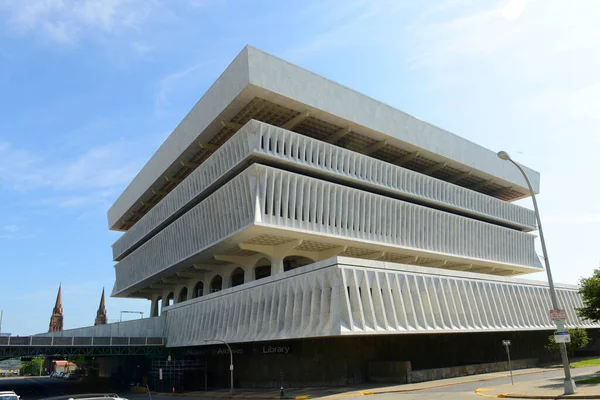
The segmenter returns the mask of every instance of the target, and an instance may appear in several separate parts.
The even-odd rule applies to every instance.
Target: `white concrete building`
[[[529,196],[526,185],[517,168],[497,158],[495,153],[345,87],[251,47],[245,48],[197,103],[108,211],[109,228],[124,233],[113,245],[116,279],[112,296],[150,299],[153,331],[160,325],[172,350],[206,345],[205,339],[216,338],[237,344],[296,339],[384,335],[388,344],[404,335],[440,333],[541,332],[547,336],[554,327],[549,317],[550,302],[547,285],[515,278],[519,275],[544,270],[534,249],[536,223],[533,212],[511,202]],[[568,311],[568,326],[599,327],[575,315],[582,302],[575,286],[557,285],[560,305]],[[98,329],[128,332],[142,327],[131,324],[118,327],[84,328],[76,333],[94,336]],[[539,173],[525,167],[536,192],[539,188]],[[313,382],[331,381],[331,376],[303,380]],[[456,355],[454,363],[467,362]]]

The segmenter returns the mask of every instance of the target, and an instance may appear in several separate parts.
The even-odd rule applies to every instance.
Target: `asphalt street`
[[[5,390],[14,390],[24,400],[35,400],[48,397],[59,396],[76,393],[85,393],[112,392],[111,389],[94,386],[81,382],[64,380],[56,378],[44,377],[17,377],[13,378],[0,378],[0,391]]]
[[[55,378],[41,377],[30,377],[28,378],[0,378],[0,390],[13,390],[25,400],[37,400],[45,397],[60,396],[65,394],[99,392],[113,392],[109,388],[93,387],[83,382],[67,381]],[[502,378],[438,387],[422,390],[398,393],[380,394],[368,396],[372,400],[413,399],[417,400],[434,399],[484,399],[474,393],[476,389],[493,387],[511,383],[508,374]],[[544,379],[551,379],[560,381],[564,375],[561,369],[553,371],[514,376],[515,383]],[[598,372],[599,367],[573,369],[574,376]],[[182,397],[166,395],[162,396],[153,395],[151,400],[182,400]],[[121,394],[130,399],[137,400],[149,399],[147,394]],[[344,394],[338,394],[329,397],[337,399],[345,398]],[[188,399],[193,400],[193,397],[183,397]],[[441,385],[444,381],[438,381]]]

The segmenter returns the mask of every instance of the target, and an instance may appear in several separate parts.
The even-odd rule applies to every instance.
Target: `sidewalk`
[[[486,388],[484,387],[476,390],[476,394],[484,397],[493,398],[535,399],[600,399],[600,384],[588,384],[576,383],[577,389],[577,393],[572,395],[563,395],[563,381],[564,377],[558,372],[557,377],[546,379],[533,380],[524,382],[518,382],[513,385],[509,384]],[[586,367],[571,370],[575,381],[591,377],[598,376],[599,367]]]
[[[304,388],[285,388],[283,397],[280,397],[280,389],[237,389],[232,397],[227,389],[204,392],[200,391],[181,393],[164,393],[164,395],[197,398],[229,398],[252,399],[293,399],[298,400],[324,398],[328,399],[390,393],[398,393],[429,389],[475,382],[483,382],[508,376],[508,371],[452,378],[402,385],[369,385],[351,386],[328,388],[324,387]],[[558,370],[554,368],[532,368],[514,371],[512,375],[517,376]],[[161,393],[153,393],[152,394],[161,395]]]

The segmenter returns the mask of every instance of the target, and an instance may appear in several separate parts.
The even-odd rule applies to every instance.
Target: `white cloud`
[[[0,182],[4,181],[16,189],[27,190],[48,187],[64,193],[76,191],[86,191],[95,190],[105,198],[113,194],[109,189],[125,185],[132,179],[139,170],[144,162],[138,157],[132,157],[130,150],[135,147],[135,143],[121,141],[91,148],[72,160],[65,162],[61,160],[45,159],[24,150],[16,149],[5,143],[0,145]],[[76,196],[58,203],[65,207],[85,203],[81,200],[75,200],[82,196]],[[89,199],[89,193],[84,196]]]
[[[180,88],[183,83],[189,84],[188,76],[202,68],[206,67],[208,63],[203,62],[172,72],[160,79],[157,85],[158,89],[155,101],[155,111],[159,114],[162,110],[162,109],[170,104],[169,95],[174,91]]]
[[[570,110],[573,117],[578,118],[600,119],[599,107],[600,97],[600,80],[597,80],[584,87],[572,94],[569,100]],[[600,139],[597,135],[596,140]]]
[[[0,12],[4,11],[7,15],[9,25],[22,34],[36,34],[52,41],[64,44],[75,43],[82,35],[97,34],[114,34],[129,30],[136,30],[148,17],[156,2],[152,0],[28,0],[22,1],[0,0]]]
[[[511,21],[515,21],[522,14],[525,9],[528,0],[507,0],[500,8],[500,13],[506,20]]]
[[[499,49],[506,48],[520,37],[523,28],[515,22],[522,16],[528,2],[516,0],[501,3],[487,2],[479,4],[492,5],[487,8],[479,8],[472,10],[472,3],[456,3],[452,2],[439,9],[439,13],[425,13],[406,29],[416,39],[412,57],[408,64],[413,68],[417,69],[421,68],[444,69],[457,64],[463,64],[467,62],[466,57],[480,58],[491,55],[496,56]],[[447,16],[453,14],[458,14],[453,19]]]
[[[557,281],[574,282],[577,276],[585,276],[597,261],[594,245],[598,240],[599,214],[594,200],[600,196],[596,175],[596,149],[600,141],[597,129],[600,86],[598,75],[600,68],[600,33],[597,27],[600,16],[600,3],[594,0],[567,2],[555,0],[479,2],[475,0],[450,0],[437,10],[426,10],[407,29],[413,75],[424,78],[420,86],[428,90],[425,95],[438,100],[432,111],[438,115],[448,114],[450,109],[460,117],[443,116],[460,127],[459,133],[487,146],[524,151],[523,162],[541,171],[541,193],[539,198],[546,239]],[[461,117],[467,122],[456,122]]]
[[[423,13],[408,29],[414,41],[414,58],[412,64],[415,68],[427,68],[439,71],[455,65],[466,66],[473,61],[492,60],[491,69],[504,75],[527,80],[544,79],[555,74],[558,68],[564,67],[566,62],[572,67],[584,68],[592,61],[598,59],[597,49],[600,37],[596,27],[600,12],[597,1],[583,0],[567,4],[561,1],[510,0],[501,2],[450,2],[438,12]],[[575,59],[565,59],[565,52],[574,51]]]
[[[141,42],[134,41],[131,45],[131,47],[136,54],[142,56],[146,55],[148,53],[153,50],[153,47],[145,43]]]
[[[312,19],[316,33],[306,34],[306,38],[297,45],[283,51],[282,58],[297,62],[303,58],[332,50],[339,50],[345,48],[355,49],[362,45],[369,47],[378,45],[393,46],[395,42],[389,40],[398,34],[398,17],[407,7],[405,3],[397,0],[355,0],[344,2],[343,7],[331,1],[316,2],[308,5],[304,10],[304,14],[299,11],[296,15],[299,23],[307,19]]]
[[[0,226],[0,239],[25,239],[35,237],[31,232],[22,231],[18,225],[7,224],[9,225]]]

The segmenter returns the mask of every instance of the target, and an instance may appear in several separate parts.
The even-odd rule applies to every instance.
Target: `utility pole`
[[[515,162],[506,151],[501,151],[496,154],[502,160],[511,162],[519,171],[522,175],[529,189],[533,204],[541,244],[543,253],[548,282],[550,298],[553,309],[550,311],[557,314],[560,310],[551,272],[549,259],[544,236],[541,219],[534,189],[526,173],[519,163]],[[576,394],[576,385],[571,375],[570,367],[565,342],[559,344],[560,350],[565,376],[563,383],[565,395]]]
[[[214,338],[212,339],[205,339],[202,341],[207,342],[214,341],[222,343],[226,345],[229,351],[230,357],[230,388],[230,394],[233,395],[234,393],[234,371],[233,358],[233,354],[230,345],[226,342],[222,340]]]

